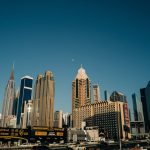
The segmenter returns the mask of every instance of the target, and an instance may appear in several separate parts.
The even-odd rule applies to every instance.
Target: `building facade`
[[[33,78],[29,76],[25,76],[21,78],[20,93],[19,91],[20,95],[19,93],[19,98],[17,106],[17,122],[16,120],[17,127],[22,127],[23,123],[23,118],[24,108],[25,100],[27,103],[29,99],[30,101],[32,94],[32,88]]]
[[[117,139],[120,137],[124,138],[130,137],[130,134],[127,133],[131,132],[128,130],[128,132],[124,130],[125,127],[130,128],[130,122],[129,115],[128,104],[123,102],[117,102],[119,101],[114,102],[108,101],[102,101],[95,103],[79,107],[79,108],[74,109],[74,112],[75,120],[74,124],[76,128],[81,128],[82,126],[82,122],[84,122],[85,121],[87,126],[98,126],[101,131],[102,129],[105,133],[107,137]]]
[[[111,94],[110,99],[110,101],[116,102],[115,101],[125,102],[126,104],[127,100],[126,97],[123,93],[116,91],[115,91]]]
[[[13,105],[13,115],[15,115],[16,117],[17,113],[17,107],[19,99],[19,90],[18,88],[15,92],[15,97]]]
[[[9,124],[11,116],[13,116],[14,115],[13,108],[15,96],[15,87],[14,74],[14,70],[13,68],[11,72],[10,79],[8,81],[5,91],[3,103],[2,114],[2,119],[1,126],[4,127],[9,127]]]
[[[141,100],[143,108],[144,119],[145,125],[145,132],[148,133],[150,132],[150,80],[148,84],[146,87],[147,88],[144,88],[140,89],[141,96]]]
[[[28,128],[26,127],[31,126],[31,119],[33,106],[31,105],[33,105],[33,101],[31,100],[27,100],[29,101],[25,101],[24,104],[24,113],[22,115],[22,120],[23,120],[22,124],[22,128]]]
[[[91,104],[91,83],[86,73],[85,69],[83,69],[82,65],[80,69],[79,69],[77,74],[75,80],[72,81],[72,107],[73,123],[73,127],[74,125],[74,109],[78,108],[85,105]]]
[[[62,128],[63,122],[63,113],[60,109],[60,111],[55,111],[54,116],[54,127],[61,128]]]
[[[134,113],[134,120],[137,121],[144,121],[143,110],[142,104],[140,98],[136,95],[138,94],[133,93],[135,94],[132,94],[133,109]]]
[[[100,89],[98,85],[93,85],[93,95],[94,103],[98,102],[99,100],[100,102]]]
[[[55,94],[54,78],[53,73],[49,71],[46,71],[45,74],[45,76],[42,75],[38,75],[35,85],[33,101],[32,122],[31,125],[34,126],[42,126],[53,127],[54,125],[54,92]]]
[[[104,99],[105,101],[110,100],[110,96],[108,91],[106,89],[104,92]]]
[[[142,104],[140,99],[137,94],[133,93],[135,94],[132,94],[133,110],[133,114],[134,118],[132,122],[131,120],[131,128],[132,136],[133,138],[142,137],[144,135],[145,131],[144,121],[143,110]]]

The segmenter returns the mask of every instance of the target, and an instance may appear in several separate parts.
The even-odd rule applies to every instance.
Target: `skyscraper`
[[[144,120],[143,113],[143,109],[141,101],[137,94],[133,93],[135,94],[132,94],[133,107],[134,121],[130,124],[135,124],[135,126],[131,128],[132,133],[138,136],[140,136],[140,134],[144,134],[145,132]],[[139,124],[141,125],[138,125]]]
[[[91,104],[91,83],[86,73],[85,69],[83,69],[82,65],[80,69],[79,69],[77,74],[75,80],[72,81],[72,108],[73,122],[74,120],[74,116],[73,111],[74,109],[79,107],[82,106],[89,104]]]
[[[134,115],[134,120],[137,121],[144,121],[143,115],[143,111],[142,104],[140,100],[137,95],[138,94],[133,93],[135,94],[132,94],[133,107]]]
[[[54,92],[55,94],[54,78],[53,73],[49,71],[47,71],[46,70],[45,75],[46,76],[38,75],[35,85],[33,101],[32,121],[31,125],[34,126],[42,126],[53,127],[54,121]]]
[[[95,103],[99,101],[100,101],[100,90],[98,85],[93,85],[93,95],[94,103]]]
[[[107,90],[105,90],[104,93],[104,99],[105,101],[110,100],[110,96]]]
[[[8,81],[5,91],[3,103],[2,114],[2,121],[1,125],[2,127],[6,127],[9,126],[9,120],[10,116],[14,115],[13,112],[13,106],[15,95],[15,89],[14,74],[14,67],[11,72],[10,79]]]
[[[145,123],[145,132],[149,133],[150,131],[150,80],[148,84],[146,87],[147,88],[144,88],[140,89],[141,96],[141,100],[143,108],[144,119]]]
[[[24,105],[25,101],[31,100],[32,92],[32,88],[33,78],[29,76],[25,76],[21,78],[20,93],[18,102],[17,107],[17,127],[21,127],[22,125],[23,118],[22,117],[22,113],[24,113]]]

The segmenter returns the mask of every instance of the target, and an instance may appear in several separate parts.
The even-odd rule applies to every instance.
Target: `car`
[[[37,145],[39,146],[34,146],[30,149],[33,150],[49,150],[49,147],[45,145]]]

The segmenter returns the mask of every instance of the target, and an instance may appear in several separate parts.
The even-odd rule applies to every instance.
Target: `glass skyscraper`
[[[22,123],[22,116],[21,116],[24,111],[24,102],[30,100],[32,95],[32,88],[33,78],[29,76],[25,76],[21,78],[20,92],[17,108],[17,123],[16,121],[17,127],[20,127]]]
[[[145,124],[145,132],[149,133],[150,131],[150,80],[148,84],[146,87],[147,88],[144,88],[140,89],[141,96],[141,100],[143,107],[144,118]]]
[[[134,115],[134,120],[137,121],[144,121],[143,115],[143,111],[142,104],[138,96],[136,95],[138,94],[133,93],[135,94],[132,94],[133,107]]]

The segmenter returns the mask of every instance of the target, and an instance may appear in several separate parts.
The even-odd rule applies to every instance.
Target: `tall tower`
[[[141,99],[142,104],[143,108],[144,119],[145,125],[145,132],[148,133],[150,132],[150,81],[149,81],[147,86],[145,87],[147,88],[144,88],[140,89]]]
[[[18,102],[17,107],[17,127],[21,127],[22,125],[23,119],[22,121],[23,117],[22,116],[24,112],[24,107],[25,101],[28,102],[26,101],[31,100],[32,92],[32,88],[33,78],[29,76],[25,76],[21,78],[20,93]]]
[[[80,69],[79,69],[77,74],[75,80],[72,81],[72,109],[73,121],[74,119],[74,112],[73,114],[74,109],[78,108],[78,107],[86,105],[91,103],[91,83],[87,75],[85,70],[82,66],[82,64]],[[73,125],[74,127],[74,124]]]
[[[104,93],[104,99],[105,101],[110,100],[110,96],[107,90],[105,90]]]
[[[4,127],[10,126],[9,125],[9,119],[11,115],[15,115],[13,113],[13,106],[15,95],[15,89],[14,74],[14,68],[13,68],[10,75],[10,79],[8,81],[7,85],[5,89],[4,99],[3,102],[2,117],[2,122],[1,126]]]
[[[144,121],[143,113],[143,109],[142,104],[140,100],[137,95],[138,94],[133,93],[132,96],[133,107],[134,115],[134,120],[137,121]]]
[[[93,93],[94,103],[98,102],[99,100],[100,102],[100,90],[98,85],[93,85]]]
[[[54,119],[54,94],[55,90],[54,83],[54,77],[52,72],[46,70],[44,78],[42,75],[38,75],[35,85],[35,91],[33,99],[33,112],[32,123],[32,127],[33,125],[40,126],[44,126],[53,127]]]

